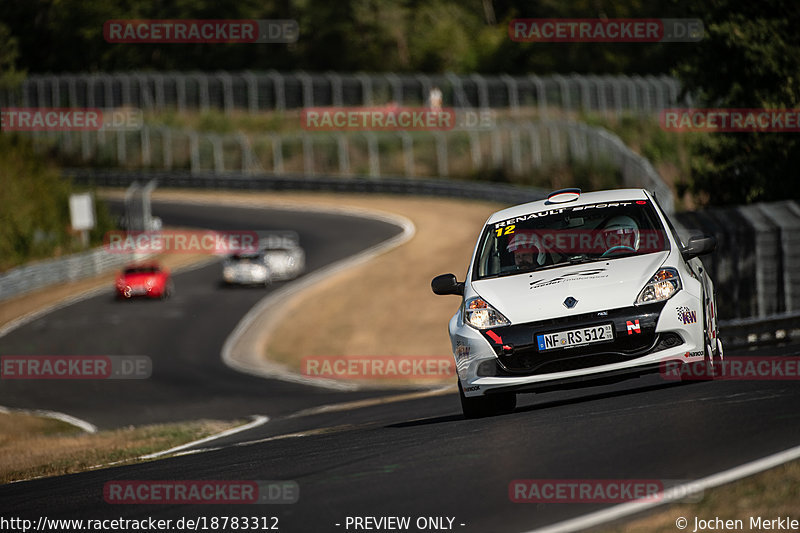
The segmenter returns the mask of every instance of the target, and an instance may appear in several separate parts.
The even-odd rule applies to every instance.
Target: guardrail
[[[0,301],[44,287],[80,280],[110,271],[121,267],[130,261],[142,259],[149,256],[141,254],[112,254],[101,248],[82,252],[63,257],[45,260],[11,269],[0,275]]]
[[[370,106],[394,102],[400,105],[423,105],[428,101],[432,87],[442,90],[444,105],[459,108],[510,108],[515,110],[523,106],[537,106],[542,118],[547,118],[550,109],[593,111],[619,115],[626,111],[648,113],[679,105],[692,105],[691,96],[681,97],[680,84],[675,78],[664,76],[529,75],[525,76],[465,74],[432,75],[420,73],[396,74],[279,72],[271,70],[264,72],[141,72],[45,75],[30,75],[18,89],[0,91],[0,106],[48,107],[110,107],[131,106],[148,111],[221,109],[227,112],[240,109],[252,112],[319,106]]]
[[[429,177],[476,176],[489,175],[499,170],[507,176],[523,180],[535,172],[555,165],[579,162],[606,163],[617,169],[619,180],[611,186],[640,187],[656,192],[665,208],[671,212],[673,208],[673,194],[650,163],[610,131],[580,122],[563,120],[517,122],[505,121],[490,129],[459,130],[426,132],[298,132],[247,136],[241,133],[224,135],[144,126],[140,131],[53,132],[34,134],[35,146],[42,150],[57,150],[75,166],[92,161],[95,165],[170,171],[187,170],[194,175],[209,173],[224,174],[232,171],[253,175],[288,176],[294,175],[351,177],[360,175],[375,178],[384,176]]]
[[[720,322],[720,334],[724,341],[724,348],[737,348],[770,345],[785,343],[800,340],[800,313],[785,313],[770,316],[731,320]]]
[[[290,176],[252,175],[234,172],[219,173],[207,172],[193,174],[186,172],[154,172],[84,169],[68,169],[62,172],[76,184],[109,187],[126,187],[137,181],[154,180],[162,187],[185,188],[231,189],[289,191],[310,191],[415,195],[487,200],[511,204],[528,202],[545,198],[550,190],[518,187],[512,185],[437,179],[412,179],[388,176],[377,179],[359,177],[345,178],[333,176],[317,176],[311,177],[300,175]]]
[[[718,243],[716,252],[703,258],[703,263],[709,270],[717,293],[718,313],[721,318],[728,319],[748,317],[759,317],[767,320],[771,317],[800,312],[800,204],[792,199],[778,202],[754,204],[743,206],[710,208],[701,211],[678,213],[674,218],[691,234],[710,234],[716,236]]]

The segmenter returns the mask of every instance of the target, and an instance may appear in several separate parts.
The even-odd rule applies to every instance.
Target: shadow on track
[[[703,383],[698,381],[684,383],[680,382],[651,385],[622,390],[598,393],[567,399],[551,401],[517,408],[512,413],[500,414],[486,418],[492,420],[520,413],[535,411],[576,404],[637,394],[683,386],[690,384]],[[392,424],[384,426],[388,428],[403,428],[424,426],[461,420],[465,420],[461,414],[426,418]]]

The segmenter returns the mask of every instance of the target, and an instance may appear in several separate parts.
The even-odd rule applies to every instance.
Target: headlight
[[[667,300],[680,290],[682,287],[681,281],[677,270],[673,268],[662,268],[656,273],[642,290],[638,296],[635,303],[637,304],[655,302]]]
[[[491,306],[484,300],[480,298],[471,298],[464,303],[464,310],[463,315],[466,324],[478,329],[486,329],[492,327],[511,325],[509,320]]]
[[[234,268],[231,266],[225,266],[223,269],[223,276],[226,278],[232,278],[234,275]]]

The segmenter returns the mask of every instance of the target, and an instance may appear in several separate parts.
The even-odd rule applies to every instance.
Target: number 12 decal
[[[499,228],[495,230],[497,237],[500,237],[504,235],[510,235],[514,233],[515,229],[515,225],[510,225],[503,228]]]

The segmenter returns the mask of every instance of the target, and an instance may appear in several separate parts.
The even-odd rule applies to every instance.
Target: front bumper
[[[161,296],[163,292],[162,288],[156,286],[136,285],[122,285],[124,286],[117,285],[116,290],[119,297],[126,298],[147,297],[156,298]]]
[[[270,279],[269,272],[265,269],[238,269],[231,272],[223,273],[223,278],[227,283],[234,284],[261,284],[265,283]]]
[[[466,396],[477,396],[494,392],[537,391],[578,387],[617,381],[659,371],[659,365],[668,360],[691,362],[702,358],[702,326],[698,324],[687,326],[678,324],[673,308],[690,295],[683,293],[680,298],[673,298],[668,301],[508,326],[479,331],[460,323],[460,316],[456,315],[451,323],[451,336],[458,374]],[[611,323],[614,334],[613,340],[589,345],[543,350],[537,344],[536,335],[583,328]]]

